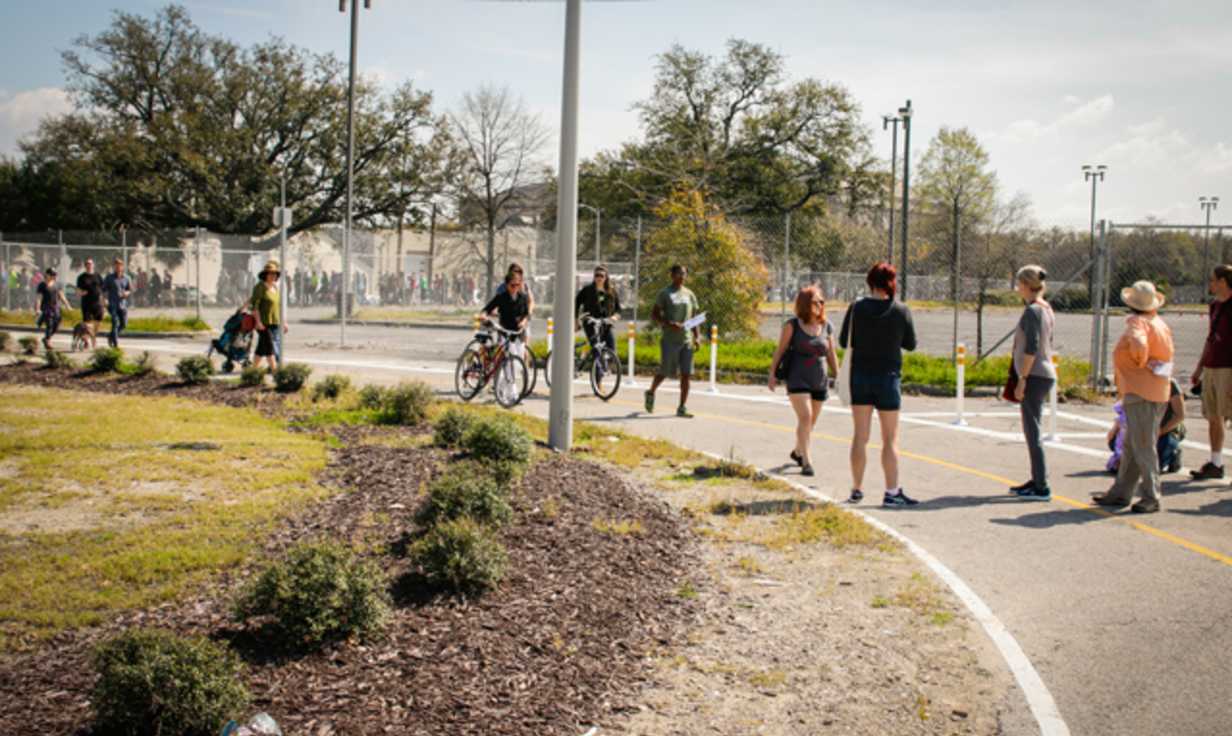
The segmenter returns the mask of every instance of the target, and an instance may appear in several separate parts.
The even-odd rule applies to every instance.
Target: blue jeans
[[[113,347],[118,347],[118,340],[121,332],[125,331],[127,324],[127,309],[109,309],[109,315],[111,319],[111,329],[109,333],[109,344]]]
[[[282,367],[282,333],[279,326],[268,326],[266,330],[269,330],[274,349],[274,355],[278,366]]]
[[[1167,469],[1176,459],[1179,463],[1180,444],[1181,440],[1173,431],[1157,439],[1157,452],[1161,469]]]

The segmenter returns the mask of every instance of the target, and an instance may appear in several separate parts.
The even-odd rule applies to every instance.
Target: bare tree
[[[513,98],[509,89],[483,85],[475,93],[466,93],[458,111],[450,116],[454,134],[465,161],[458,182],[460,214],[464,222],[477,220],[485,227],[486,251],[483,259],[486,270],[486,293],[491,294],[494,284],[496,253],[496,232],[508,222],[508,206],[515,202],[520,188],[541,171],[540,157],[548,139],[548,132],[539,117],[527,111],[522,100]]]

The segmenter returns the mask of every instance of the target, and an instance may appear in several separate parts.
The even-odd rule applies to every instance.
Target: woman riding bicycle
[[[530,306],[529,298],[524,290],[523,274],[511,270],[505,277],[504,286],[483,308],[480,318],[485,319],[497,313],[501,329],[522,333],[529,320]],[[520,333],[514,340],[520,341],[522,336]]]
[[[585,331],[588,341],[592,347],[597,347],[601,342],[615,351],[615,338],[612,329],[601,329],[601,323],[582,320],[585,315],[597,319],[607,319],[620,314],[621,307],[618,295],[610,279],[606,267],[599,265],[594,270],[592,283],[582,288],[577,294],[575,300],[575,310],[579,324]]]

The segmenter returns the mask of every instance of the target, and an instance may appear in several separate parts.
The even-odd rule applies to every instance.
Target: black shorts
[[[258,357],[273,357],[275,353],[272,335],[269,329],[258,331],[258,339],[255,354]]]
[[[898,411],[901,407],[901,382],[900,375],[896,373],[863,373],[852,370],[850,381],[852,406],[871,405],[881,411]]]
[[[824,402],[828,397],[828,388],[823,388],[819,390],[815,390],[808,388],[792,388],[787,390],[789,395],[800,394],[809,394],[813,401]]]
[[[103,318],[103,310],[101,300],[82,299],[82,321],[89,322],[100,322]]]

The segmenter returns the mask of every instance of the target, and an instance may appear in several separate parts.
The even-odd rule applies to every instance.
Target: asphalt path
[[[865,487],[867,498],[860,508],[922,546],[967,583],[1009,630],[1038,672],[1073,734],[1226,734],[1232,731],[1232,701],[1227,697],[1232,642],[1232,491],[1226,481],[1189,482],[1187,472],[1165,478],[1163,512],[1152,515],[1108,514],[1089,506],[1089,495],[1106,490],[1111,479],[1101,472],[1106,452],[1101,438],[1112,417],[1107,407],[1065,408],[1047,452],[1055,495],[1051,503],[1022,502],[1008,496],[1006,486],[1027,476],[1027,457],[1013,408],[992,400],[966,400],[969,426],[955,427],[951,400],[909,397],[904,404],[902,484],[923,503],[914,509],[879,509],[881,475],[873,447]],[[690,421],[671,416],[676,397],[669,390],[660,395],[656,415],[642,413],[640,390],[626,385],[611,403],[598,402],[579,384],[575,386],[575,416],[646,436],[662,437],[699,450],[734,456],[806,484],[834,499],[845,499],[850,485],[847,459],[851,426],[849,413],[836,405],[826,407],[812,449],[818,477],[802,479],[785,457],[792,444],[794,419],[782,396],[752,387],[722,387],[718,397],[696,390],[688,405],[698,416]],[[414,377],[430,381],[445,395],[452,389],[452,360],[468,337],[463,330],[396,330],[350,326],[345,350],[337,345],[337,328],[292,324],[288,355],[315,365],[318,374],[343,371],[365,382],[389,382]],[[204,341],[130,341],[129,350],[150,349],[166,361],[204,349]],[[1191,400],[1185,465],[1194,468],[1204,460],[1205,426]],[[1007,734],[1037,731],[1024,698],[1004,722]],[[545,386],[522,409],[541,417],[548,411]]]

